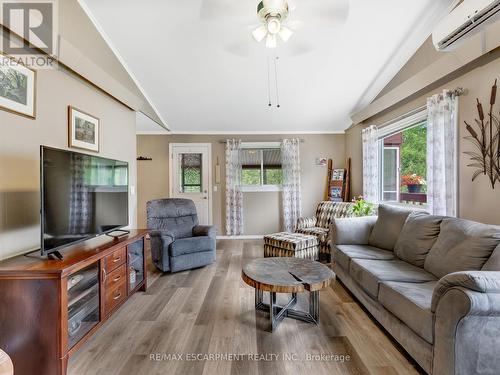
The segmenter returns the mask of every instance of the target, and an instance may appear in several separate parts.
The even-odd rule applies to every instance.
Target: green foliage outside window
[[[253,186],[255,185],[260,186],[261,182],[261,173],[260,169],[248,168],[244,168],[242,171],[242,184],[246,186]]]
[[[261,170],[253,168],[243,168],[242,173],[242,185],[247,186],[261,186]],[[266,169],[264,166],[263,176],[263,180],[262,185],[282,185],[282,170],[277,168],[271,169]]]
[[[194,167],[185,167],[182,172],[184,176],[183,187],[184,192],[188,193],[193,192],[201,192],[201,169]]]
[[[282,170],[280,169],[264,169],[264,184],[267,185],[281,185],[282,183]]]
[[[426,180],[427,165],[426,161],[427,155],[427,131],[426,124],[424,123],[417,126],[403,131],[403,142],[401,146],[401,168],[400,175],[402,176],[416,174]],[[407,192],[407,186],[401,186],[402,192]]]

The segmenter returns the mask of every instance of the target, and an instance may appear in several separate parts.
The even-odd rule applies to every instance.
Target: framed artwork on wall
[[[0,108],[7,111],[29,117],[34,119],[36,115],[35,110],[36,84],[36,72],[30,69],[8,57],[0,53]]]
[[[99,152],[99,119],[80,110],[74,107],[70,106],[68,108],[68,139],[69,147],[83,149],[96,152]]]

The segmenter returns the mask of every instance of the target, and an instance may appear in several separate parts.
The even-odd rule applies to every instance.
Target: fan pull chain
[[[274,61],[275,75],[276,96],[277,106],[275,107],[280,108],[279,94],[278,81],[277,63],[280,57],[276,56]]]
[[[268,106],[270,107],[272,106],[271,99],[270,76],[270,60],[269,62],[270,57],[268,55],[267,62],[267,75],[268,93]]]

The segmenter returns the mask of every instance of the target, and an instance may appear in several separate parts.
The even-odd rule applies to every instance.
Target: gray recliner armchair
[[[168,199],[151,200],[147,204],[147,225],[150,232],[152,260],[156,267],[164,272],[168,271],[175,272],[205,266],[216,261],[216,230],[214,226],[198,225],[198,218],[194,201],[187,199],[172,198]]]

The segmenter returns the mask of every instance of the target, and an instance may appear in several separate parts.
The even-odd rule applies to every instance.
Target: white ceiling
[[[184,133],[194,132],[211,133],[341,132],[351,124],[350,115],[370,102],[391,79],[428,36],[434,24],[446,11],[453,0],[289,0],[291,7],[290,20],[300,21],[300,27],[286,44],[282,44],[277,48],[280,108],[268,107],[267,60],[270,50],[252,40],[251,31],[258,23],[255,11],[258,0],[191,0],[187,1],[161,0],[80,0],[91,14],[113,49],[139,83],[173,132]],[[138,132],[156,131],[149,119],[138,116]],[[273,83],[272,96],[275,104]]]

